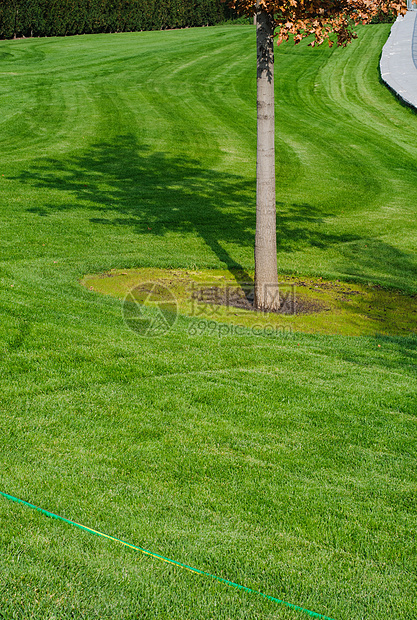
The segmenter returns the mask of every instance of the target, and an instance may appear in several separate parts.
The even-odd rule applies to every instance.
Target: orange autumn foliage
[[[407,10],[405,2],[400,0],[259,0],[231,0],[228,5],[243,15],[252,16],[259,11],[269,13],[274,19],[277,42],[287,41],[293,35],[295,45],[306,37],[314,34],[314,40],[309,44],[313,46],[322,44],[326,39],[331,47],[335,40],[338,45],[344,46],[357,36],[354,30],[355,25],[368,23],[377,15],[390,13],[396,16],[405,14]]]

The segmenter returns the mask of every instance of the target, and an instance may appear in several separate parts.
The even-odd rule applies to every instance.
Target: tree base
[[[279,288],[277,284],[265,284],[261,285],[255,286],[255,290],[254,305],[255,309],[260,311],[267,312],[275,312],[279,311],[280,307],[280,301]]]

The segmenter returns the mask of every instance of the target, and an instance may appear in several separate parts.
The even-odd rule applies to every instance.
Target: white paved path
[[[390,35],[382,51],[380,63],[380,68],[382,80],[408,105],[417,109],[417,11],[408,11],[404,17],[398,17],[392,27]]]

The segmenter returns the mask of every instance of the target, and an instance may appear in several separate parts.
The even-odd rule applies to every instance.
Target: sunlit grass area
[[[253,273],[256,126],[254,28],[242,26],[0,42],[0,340],[2,369],[0,376],[0,490],[154,552],[338,620],[414,620],[416,594],[416,339],[412,313],[417,291],[417,177],[416,114],[399,104],[378,80],[378,58],[390,26],[362,27],[359,39],[345,49],[280,46],[276,52],[278,259],[281,278],[315,286],[319,278],[398,299],[400,331],[371,329],[363,337],[294,332],[280,336],[255,333],[248,321],[240,331],[190,330],[193,318],[181,312],[173,328],[161,337],[144,337],[124,323],[120,299],[81,285],[84,275],[134,268]],[[0,618],[232,619],[303,618],[302,613],[151,559],[1,499]],[[389,309],[390,326],[395,324],[395,309]],[[367,308],[377,326],[377,312]]]

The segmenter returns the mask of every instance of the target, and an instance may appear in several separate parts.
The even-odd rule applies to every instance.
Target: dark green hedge
[[[28,37],[33,36],[60,36],[90,33],[153,30],[194,26],[212,25],[232,17],[232,12],[222,0],[0,0],[0,38]]]

